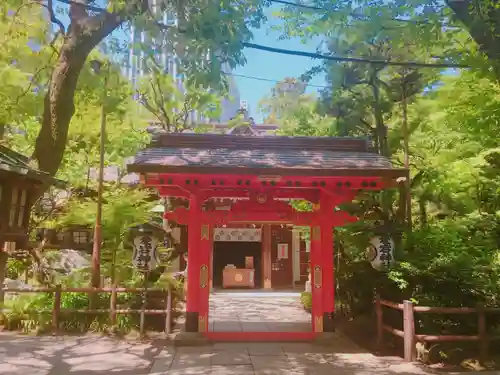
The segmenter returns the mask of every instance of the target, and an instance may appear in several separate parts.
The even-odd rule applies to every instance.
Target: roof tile
[[[360,169],[367,168],[380,169],[391,168],[391,162],[386,158],[374,153],[365,152],[300,150],[282,150],[276,151],[259,149],[247,150],[238,150],[222,148],[203,149],[191,148],[158,147],[144,149],[137,154],[133,164],[138,165],[147,165],[181,167],[227,167],[260,168],[307,169],[349,169],[353,168]]]

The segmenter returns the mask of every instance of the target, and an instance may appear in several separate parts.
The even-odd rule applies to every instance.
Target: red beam
[[[389,181],[383,179],[377,176],[337,176],[333,177],[329,176],[324,177],[320,176],[315,177],[307,176],[277,176],[265,175],[261,176],[249,175],[233,175],[217,174],[213,175],[199,174],[188,174],[181,173],[177,174],[146,174],[145,181],[146,186],[176,186],[189,191],[193,189],[197,190],[234,187],[256,190],[257,189],[282,188],[298,190],[299,189],[321,189],[331,191],[362,190],[379,190],[387,186]]]
[[[158,192],[159,192],[160,196],[179,197],[189,198],[189,193],[185,190],[183,190],[176,186],[164,186],[157,188]]]
[[[302,341],[311,341],[316,337],[317,333],[313,332],[271,332],[265,331],[263,332],[205,332],[204,334],[208,339],[213,341],[236,342],[279,342]]]
[[[319,198],[319,191],[312,189],[262,189],[262,190],[238,188],[228,188],[206,189],[201,188],[193,189],[193,193],[197,193],[201,195],[204,200],[215,198],[249,198],[254,192],[263,193],[273,198],[302,199],[315,203],[317,203]],[[189,197],[189,193],[185,190],[183,190],[176,186],[156,186],[160,196],[185,197]]]
[[[337,211],[332,213],[329,217],[313,212],[294,212],[264,211],[258,212],[242,210],[243,211],[206,211],[201,213],[201,219],[204,223],[211,224],[218,224],[218,225],[238,222],[243,223],[256,223],[261,222],[302,225],[306,226],[311,225],[320,225],[324,224],[332,226],[340,226],[350,222],[354,222],[359,219],[343,211]],[[164,218],[174,221],[180,224],[188,224],[189,220],[189,211],[183,207],[179,207],[174,211],[164,213]]]

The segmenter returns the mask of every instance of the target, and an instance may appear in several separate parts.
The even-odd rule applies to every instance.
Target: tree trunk
[[[460,0],[446,0],[446,4],[452,9],[457,19],[461,21],[474,41],[479,45],[481,51],[486,54],[490,62],[496,76],[497,80],[500,80],[500,9],[498,0],[484,1]]]
[[[121,14],[104,12],[93,16],[87,14],[84,6],[76,4],[71,5],[70,12],[71,23],[60,50],[58,59],[52,73],[44,103],[44,111],[42,125],[36,141],[33,159],[37,161],[40,169],[52,175],[56,174],[62,161],[67,141],[70,122],[75,111],[74,98],[79,76],[87,58],[94,48],[123,22],[139,12],[141,1],[132,6]]]
[[[74,95],[79,75],[86,59],[92,48],[84,50],[76,49],[75,42],[69,39],[62,47],[60,56],[53,71],[51,81],[44,102],[44,111],[42,125],[36,141],[33,157],[38,163],[38,168],[52,175],[55,175],[62,161],[67,140],[70,121],[74,113]]]
[[[424,198],[420,198],[419,201],[419,207],[420,225],[421,227],[427,225],[427,202]]]

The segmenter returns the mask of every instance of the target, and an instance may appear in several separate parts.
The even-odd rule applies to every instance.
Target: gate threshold
[[[316,332],[271,332],[267,331],[259,332],[229,332],[207,332],[203,334],[211,341],[224,342],[306,342],[313,341],[316,337]]]

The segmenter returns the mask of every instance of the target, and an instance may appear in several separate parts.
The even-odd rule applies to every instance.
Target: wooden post
[[[198,332],[204,332],[208,331],[209,308],[210,288],[210,256],[212,241],[210,240],[212,236],[212,231],[210,225],[206,223],[202,223],[201,227],[199,245],[197,250],[197,254],[199,261],[199,282],[197,286],[198,290]]]
[[[143,276],[144,276],[144,280],[143,287],[144,289],[142,293],[142,300],[140,314],[140,336],[143,337],[145,329],[145,312],[147,300],[147,284],[148,272],[145,272]]]
[[[413,302],[405,300],[403,303],[404,335],[404,360],[407,362],[411,362],[415,360],[416,356],[415,330],[414,317]]]
[[[272,233],[270,224],[264,224],[262,228],[262,244],[261,242],[262,249],[262,285],[264,289],[272,289],[272,261],[271,250],[272,242],[271,233]]]
[[[117,297],[116,284],[113,284],[112,287],[110,302],[110,319],[112,327],[116,326],[117,322],[117,312],[116,314]]]
[[[311,244],[310,255],[311,266],[312,308],[312,318],[313,332],[318,333],[323,333],[323,315],[324,311],[323,302],[323,268],[322,245],[322,231],[320,225],[317,226],[311,226],[310,231]]]
[[[166,305],[165,326],[165,334],[170,334],[172,331],[172,316],[171,318],[172,310],[172,299],[171,286],[172,285],[168,284],[166,294]]]
[[[487,333],[486,320],[486,316],[484,307],[481,303],[477,306],[478,320],[478,333],[479,339],[480,359],[480,363],[484,364],[488,357],[488,346],[489,346]]]
[[[54,301],[52,315],[52,324],[53,334],[57,333],[59,326],[59,320],[61,300],[61,285],[57,285],[55,289],[56,289],[54,293]]]
[[[198,332],[199,323],[200,301],[200,269],[203,261],[200,256],[199,252],[201,244],[201,240],[202,224],[201,219],[202,207],[201,209],[202,199],[192,193],[189,198],[188,242],[187,261],[187,273],[185,282],[187,282],[186,300],[185,327],[186,332]]]
[[[321,194],[319,215],[323,218],[320,228],[321,242],[321,257],[322,277],[322,306],[323,332],[335,332],[335,326],[334,315],[335,311],[335,289],[334,266],[334,245],[333,228],[331,222],[331,218],[333,214],[333,203],[329,196],[325,194]]]
[[[380,298],[381,297],[377,294],[375,298],[375,309],[376,315],[377,333],[376,346],[378,351],[382,351],[383,339],[383,310]]]

